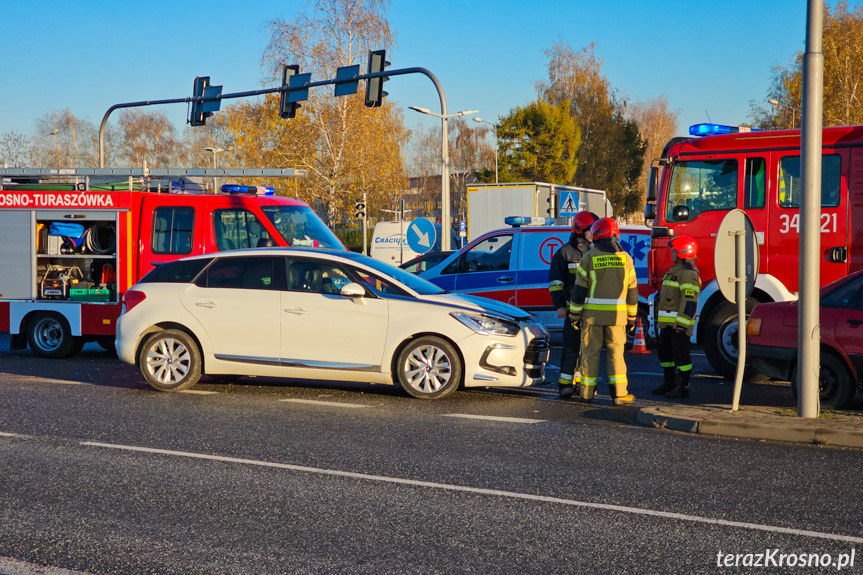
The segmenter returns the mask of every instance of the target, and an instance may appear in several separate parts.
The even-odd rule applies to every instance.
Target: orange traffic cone
[[[646,347],[644,332],[640,316],[637,321],[633,342],[633,346],[629,353],[640,354],[647,354],[651,353]]]

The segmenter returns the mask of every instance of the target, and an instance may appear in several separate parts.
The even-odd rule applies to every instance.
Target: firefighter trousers
[[[681,371],[692,371],[692,364],[690,352],[690,337],[684,332],[678,331],[671,327],[665,327],[660,329],[658,341],[657,355],[662,367],[675,367]]]
[[[580,332],[582,340],[580,369],[581,379],[580,391],[582,399],[590,400],[594,397],[600,369],[600,358],[603,345],[606,349],[606,363],[610,397],[625,397],[628,393],[627,369],[624,357],[624,350],[626,342],[626,326],[607,326],[582,323]]]
[[[563,331],[563,343],[560,368],[559,385],[571,385],[578,382],[575,374],[577,370],[580,354],[580,349],[581,343],[579,330],[575,328],[575,324],[567,318],[564,322]]]

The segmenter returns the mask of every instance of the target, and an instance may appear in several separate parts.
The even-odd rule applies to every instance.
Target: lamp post
[[[794,129],[796,122],[796,112],[795,108],[783,105],[775,98],[771,98],[766,101],[776,108],[783,108],[790,109],[792,116],[792,124],[791,128]]]
[[[442,181],[441,231],[442,235],[441,240],[441,250],[446,251],[451,250],[450,241],[451,230],[450,211],[449,163],[447,124],[449,118],[457,117],[477,113],[476,109],[472,111],[469,110],[461,111],[455,114],[447,115],[443,98],[442,101],[442,114],[437,114],[425,108],[410,106],[409,109],[441,119],[442,125],[442,141],[441,145],[442,167],[442,171],[441,175]]]
[[[495,161],[495,184],[499,183],[498,180],[498,157],[497,134],[496,135],[497,126],[490,122],[484,120],[478,117],[474,117],[473,120],[478,123],[485,123],[491,126],[491,128],[495,137],[495,145],[494,149]]]
[[[51,136],[58,136],[60,130],[56,128],[50,132],[42,136],[39,136],[37,140],[37,148],[39,152],[39,157],[42,157],[43,150],[41,144],[42,139]],[[54,160],[58,168],[60,167],[59,157],[58,142],[55,138],[54,145]]]
[[[224,149],[216,147],[205,147],[204,150],[212,153],[213,157],[213,169],[215,170],[217,167],[217,154],[225,151]],[[218,193],[218,178],[214,176],[213,184],[214,186],[214,193]]]

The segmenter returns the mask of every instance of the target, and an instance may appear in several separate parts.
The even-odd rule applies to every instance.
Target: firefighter
[[[553,305],[557,312],[557,317],[564,319],[563,332],[563,343],[559,381],[559,394],[562,399],[570,398],[574,393],[574,377],[579,358],[580,334],[575,324],[566,320],[568,303],[574,286],[576,269],[584,254],[589,250],[592,238],[590,227],[598,220],[598,216],[588,211],[580,211],[572,218],[572,232],[568,243],[555,252],[550,265],[548,277],[549,290]]]
[[[690,352],[690,343],[701,285],[699,270],[694,264],[698,251],[698,243],[693,237],[682,235],[672,239],[668,244],[672,249],[671,253],[673,265],[664,277],[661,289],[657,299],[659,337],[657,355],[663,369],[663,384],[650,391],[653,394],[675,399],[689,397],[689,383],[692,367]]]
[[[580,381],[576,385],[576,392],[582,401],[589,402],[594,398],[598,376],[601,349],[605,344],[607,357],[607,373],[610,392],[614,405],[631,404],[635,397],[628,393],[627,371],[624,356],[627,328],[634,328],[638,306],[638,295],[636,274],[631,256],[625,252],[618,240],[620,231],[617,224],[612,218],[601,218],[590,227],[595,247],[585,254],[577,269],[576,281],[570,303],[570,317],[574,323],[580,322],[581,339]]]

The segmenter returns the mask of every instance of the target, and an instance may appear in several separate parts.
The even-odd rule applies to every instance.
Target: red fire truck
[[[654,220],[648,266],[651,285],[658,289],[671,263],[668,241],[674,235],[687,234],[698,240],[700,247],[697,263],[703,283],[694,338],[701,342],[712,367],[721,375],[733,379],[738,355],[736,306],[727,302],[719,292],[714,273],[714,248],[720,223],[728,211],[737,208],[745,210],[754,224],[760,251],[759,272],[752,295],[747,301],[747,311],[760,302],[797,300],[801,187],[799,130],[745,132],[741,129],[702,123],[689,129],[694,138],[675,138],[668,142],[661,157],[652,163],[645,217]],[[863,127],[835,127],[823,129],[822,172],[821,246],[820,280],[822,286],[863,267],[863,144]]]
[[[343,250],[344,246],[307,204],[297,200],[273,195],[273,188],[231,185],[222,186],[223,194],[190,193],[178,188],[178,178],[212,177],[304,177],[304,171],[287,169],[196,170],[192,169],[84,169],[50,170],[9,168],[0,170],[0,295],[0,332],[9,332],[12,349],[29,348],[40,357],[59,358],[76,354],[87,341],[97,341],[104,349],[113,349],[115,323],[120,314],[123,293],[157,265],[191,255],[234,249],[270,246],[320,246]],[[59,177],[75,183],[24,183]],[[110,177],[115,183],[98,184]]]

